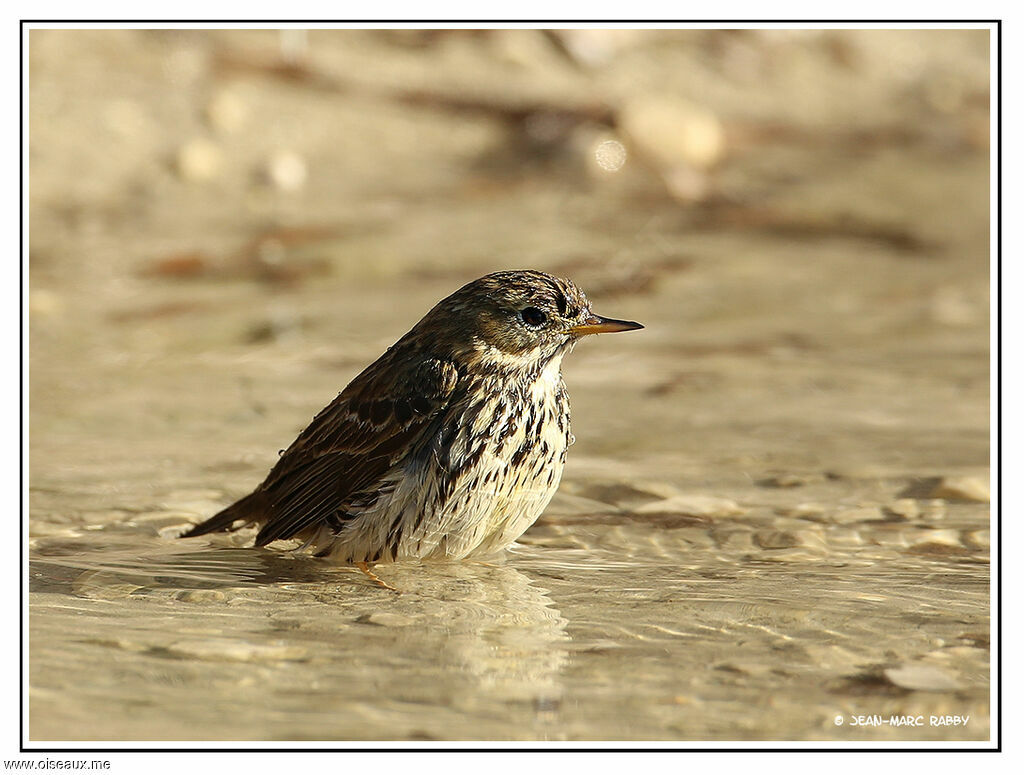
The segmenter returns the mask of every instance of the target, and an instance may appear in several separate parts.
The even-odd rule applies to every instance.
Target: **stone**
[[[990,531],[987,529],[968,531],[963,537],[964,543],[973,548],[978,549],[990,549]]]
[[[190,182],[205,182],[218,176],[224,164],[223,154],[220,148],[216,143],[204,138],[196,138],[183,145],[177,153],[176,165],[179,176],[184,180]]]
[[[863,464],[857,464],[833,468],[826,472],[825,476],[830,479],[847,480],[863,480],[884,479],[892,476],[892,471],[884,466],[867,463]]]
[[[29,311],[32,316],[47,316],[59,313],[64,309],[64,303],[62,298],[58,293],[43,289],[29,291]]]
[[[294,192],[302,189],[306,182],[308,175],[307,165],[302,156],[292,150],[281,150],[272,154],[266,163],[266,172],[269,180],[277,189],[287,192]]]
[[[725,136],[721,123],[715,114],[702,106],[666,94],[645,94],[629,100],[621,107],[619,118],[623,132],[641,153],[662,168],[670,170],[680,167],[688,167],[703,170],[712,167],[721,161],[725,152]]]
[[[175,599],[185,602],[201,603],[219,602],[225,600],[225,595],[223,591],[211,589],[191,589],[189,590],[182,590],[175,595]]]
[[[356,620],[360,623],[388,627],[402,627],[414,624],[414,619],[408,616],[396,613],[384,611],[378,611],[373,613],[362,616]]]
[[[233,91],[226,90],[218,93],[211,99],[206,108],[206,114],[211,127],[220,132],[227,133],[233,133],[242,128],[246,121],[248,109],[244,101]]]
[[[803,519],[814,519],[825,515],[826,509],[824,505],[817,503],[806,502],[808,503],[801,503],[793,507],[785,507],[776,510],[782,516],[793,517]]]
[[[728,517],[746,514],[747,510],[732,500],[713,496],[693,494],[695,495],[678,495],[665,499],[644,504],[633,509],[638,514],[652,514],[673,513],[699,517]]]
[[[895,518],[899,518],[909,520],[915,519],[920,513],[920,509],[917,500],[912,498],[901,498],[893,501],[886,505],[884,510],[886,514]]]
[[[766,478],[757,483],[765,487],[786,488],[799,487],[807,484],[811,481],[810,477],[791,473],[789,474],[782,474]]]
[[[194,523],[185,521],[187,522],[177,522],[173,524],[157,528],[156,533],[161,539],[168,540],[174,540],[180,538],[182,534],[194,526]]]
[[[895,668],[890,668],[883,671],[884,676],[893,684],[905,689],[927,691],[950,691],[959,689],[960,685],[953,677],[939,668],[921,664],[905,664]]]
[[[883,519],[883,515],[881,511],[878,507],[870,506],[862,506],[853,508],[841,509],[829,515],[829,521],[841,524],[845,524],[870,521],[875,521]]]
[[[762,530],[754,533],[753,540],[758,547],[765,549],[779,549],[790,548],[802,545],[802,542],[798,534],[790,531]]]
[[[716,534],[714,537],[720,547],[732,551],[747,551],[754,548],[752,531],[746,530],[734,530],[728,533]]]
[[[944,477],[935,485],[930,494],[931,498],[941,498],[949,500],[980,502],[986,503],[990,502],[990,490],[989,483],[980,477]]]
[[[950,529],[943,529],[939,530],[931,529],[924,529],[915,534],[919,536],[924,540],[915,543],[941,544],[958,547],[962,545],[960,530]]]
[[[197,639],[178,641],[170,644],[167,650],[183,656],[211,660],[250,662],[301,661],[309,657],[306,648],[279,643],[250,643],[232,640]]]

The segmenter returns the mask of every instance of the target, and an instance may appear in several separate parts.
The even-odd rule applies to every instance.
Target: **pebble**
[[[922,504],[923,508],[922,519],[929,522],[934,521],[938,521],[944,519],[946,515],[945,501],[938,499],[926,501]]]
[[[755,532],[753,538],[754,543],[761,548],[766,549],[781,549],[801,546],[803,542],[797,533],[786,531],[765,530]]]
[[[932,652],[928,652],[927,656],[931,659],[955,661],[953,660],[963,660],[977,663],[981,661],[988,663],[989,649],[976,646],[971,646],[961,645],[959,646],[949,646]]]
[[[494,30],[492,41],[493,51],[500,57],[508,63],[521,68],[537,68],[546,64],[550,67],[554,58],[550,45],[539,33],[525,34],[523,30]]]
[[[719,497],[704,495],[678,495],[665,499],[644,504],[634,509],[637,514],[673,513],[701,517],[728,517],[746,514],[748,510],[742,507],[734,501]]]
[[[247,105],[238,95],[231,91],[225,90],[214,96],[207,105],[206,114],[211,127],[220,132],[227,133],[233,133],[242,128],[245,123],[248,113]]]
[[[266,163],[266,174],[271,183],[281,191],[294,192],[302,189],[306,182],[308,175],[307,165],[302,156],[292,150],[281,150],[272,154]]]
[[[839,510],[829,515],[829,521],[841,524],[847,524],[861,522],[881,520],[883,516],[882,512],[878,507],[870,506],[859,507]]]
[[[957,640],[968,647],[973,648],[985,649],[986,650],[990,649],[990,634],[987,632],[966,632],[957,636]]]
[[[870,543],[882,547],[889,548],[904,549],[910,545],[910,540],[907,535],[907,529],[898,523],[889,522],[878,525],[877,528],[870,533]]]
[[[177,154],[177,168],[179,176],[183,179],[190,182],[203,182],[215,178],[220,172],[223,166],[223,153],[217,144],[205,138],[195,138],[180,148]]]
[[[835,549],[843,547],[858,547],[865,545],[865,538],[862,534],[862,530],[856,527],[835,525],[828,528],[828,543]]]
[[[191,590],[183,590],[177,593],[175,597],[178,601],[197,603],[206,603],[223,601],[226,597],[223,591],[211,589],[193,589]]]
[[[630,484],[638,491],[665,499],[687,494],[682,490],[668,482],[645,480],[633,480]]]
[[[29,296],[29,311],[31,315],[38,316],[48,316],[61,312],[64,306],[62,298],[59,294],[44,289],[30,291]]]
[[[886,678],[893,684],[905,689],[929,691],[947,691],[959,689],[960,685],[954,678],[941,669],[927,665],[913,664],[905,664],[895,668],[890,668],[883,671]]]
[[[168,540],[174,540],[180,538],[182,534],[192,527],[194,523],[187,521],[182,521],[174,524],[162,527],[156,530],[157,534],[161,539]]]
[[[967,531],[963,537],[963,542],[973,548],[982,549],[986,549],[990,548],[990,531],[986,529]]]
[[[623,49],[638,44],[647,31],[627,29],[568,29],[555,32],[576,61],[588,67],[595,67],[606,63]]]
[[[714,543],[706,528],[707,527],[682,527],[676,528],[673,537],[678,540],[685,542],[688,546],[698,549],[709,549],[714,547]]]
[[[771,675],[776,668],[774,665],[770,664],[750,662],[724,662],[714,666],[714,670],[725,672],[751,676],[762,677]]]
[[[408,616],[396,613],[383,611],[378,611],[358,618],[357,621],[361,623],[387,627],[401,627],[408,626],[414,623],[414,619]]]
[[[882,479],[888,478],[893,475],[891,470],[882,466],[871,464],[858,464],[833,468],[826,472],[826,477],[831,479],[850,480],[859,480]]]
[[[956,500],[989,503],[990,499],[990,487],[987,481],[979,477],[944,477],[936,484],[929,496],[935,498],[941,498],[949,500]]]
[[[922,556],[930,556],[934,558],[939,558],[955,556],[968,556],[972,554],[972,550],[959,543],[956,544],[944,541],[924,541],[913,544],[907,551],[911,554]]]
[[[776,510],[780,515],[785,516],[806,519],[812,519],[820,517],[824,515],[826,511],[825,506],[821,504],[808,502],[799,504],[794,507],[787,507]]]
[[[919,535],[924,539],[923,543],[930,543],[943,544],[953,546],[962,546],[960,530],[948,529],[934,530],[930,529],[919,532]]]
[[[627,101],[620,110],[620,124],[624,132],[643,154],[663,167],[671,169],[682,165],[702,169],[710,168],[722,160],[725,152],[725,138],[721,123],[714,113],[702,106],[672,96],[661,94],[645,94]]]
[[[885,513],[890,516],[907,520],[912,520],[919,516],[920,510],[916,499],[910,498],[901,498],[893,501],[885,506]]]
[[[942,530],[924,530],[917,533],[916,537],[920,539],[912,541],[910,548],[911,553],[920,554],[941,555],[966,553],[966,548],[962,540],[961,531],[952,529]]]
[[[261,644],[222,640],[211,639],[207,640],[187,640],[174,642],[167,647],[169,651],[188,657],[228,661],[252,662],[269,661],[302,661],[308,657],[308,651],[304,648],[281,643]]]
[[[565,491],[584,496],[606,504],[613,504],[622,508],[633,508],[656,499],[663,500],[685,494],[683,491],[667,483],[641,480],[605,483],[590,482],[577,491],[573,491],[571,482],[559,488],[559,492]]]
[[[75,594],[92,599],[115,600],[128,598],[143,587],[139,584],[126,580],[115,573],[103,570],[85,571],[72,582],[72,588]]]
[[[104,641],[103,645],[134,653],[143,653],[151,650],[153,648],[148,644],[126,639],[114,639],[112,640]]]
[[[680,165],[674,168],[662,170],[662,176],[668,192],[676,199],[683,202],[698,202],[708,197],[712,191],[711,180],[708,174],[690,167]]]
[[[805,485],[811,481],[810,477],[794,474],[782,474],[762,480],[759,484],[766,487],[787,488],[797,487]]]
[[[706,197],[711,189],[710,170],[723,160],[725,153],[725,134],[720,121],[712,112],[701,106],[673,97],[660,94],[641,95],[626,102],[619,111],[619,124],[632,149],[658,171],[669,193],[680,201],[697,201]]]
[[[714,537],[718,542],[721,548],[732,550],[748,551],[754,548],[753,539],[753,532],[746,530],[735,530],[724,535],[716,534]]]

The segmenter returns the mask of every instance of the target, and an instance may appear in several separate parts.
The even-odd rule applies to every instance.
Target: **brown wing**
[[[275,540],[292,537],[306,528],[320,524],[336,524],[353,503],[365,507],[375,500],[380,479],[414,446],[448,404],[458,382],[458,371],[454,363],[395,348],[361,373],[332,403],[322,410],[284,453],[257,491],[264,506],[266,519],[255,541],[258,547]]]

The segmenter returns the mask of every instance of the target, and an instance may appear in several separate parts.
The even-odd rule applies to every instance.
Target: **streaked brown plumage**
[[[595,317],[585,296],[573,283],[535,270],[493,273],[470,283],[440,302],[410,331],[350,383],[294,441],[255,491],[184,534],[188,537],[258,524],[257,547],[279,539],[301,538],[317,555],[358,564],[409,558],[461,558],[506,548],[538,518],[557,488],[568,447],[572,442],[568,398],[560,369],[562,359],[582,335],[642,328],[640,324]]]

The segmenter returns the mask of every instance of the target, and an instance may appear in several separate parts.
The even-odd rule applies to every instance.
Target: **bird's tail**
[[[232,531],[240,529],[259,520],[264,511],[264,493],[256,491],[229,506],[205,521],[194,526],[178,537],[184,538],[193,537],[220,531]]]

